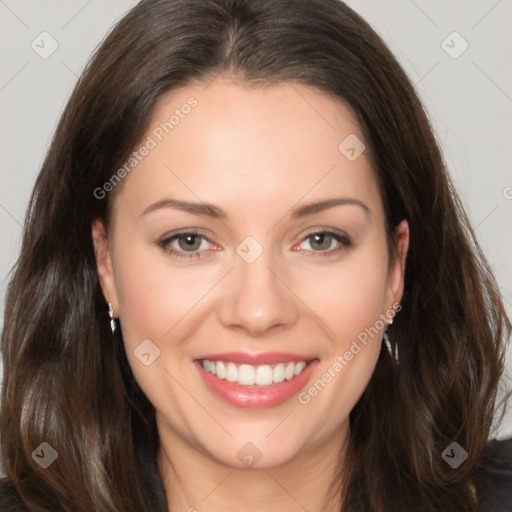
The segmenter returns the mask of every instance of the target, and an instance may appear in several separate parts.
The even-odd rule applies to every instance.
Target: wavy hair
[[[30,511],[105,512],[157,510],[140,465],[141,452],[154,456],[159,445],[153,408],[131,375],[119,331],[112,339],[98,277],[90,229],[95,218],[110,224],[113,192],[101,201],[94,194],[126,160],[145,133],[157,98],[175,88],[195,82],[205,83],[224,73],[247,85],[268,86],[286,81],[310,86],[351,106],[362,128],[384,204],[390,250],[394,226],[406,218],[411,231],[402,308],[389,335],[401,361],[397,366],[383,345],[373,377],[350,415],[351,430],[346,455],[333,483],[344,512],[476,511],[474,493],[475,475],[492,428],[504,358],[504,348],[511,329],[497,285],[447,173],[436,139],[413,85],[379,36],[358,14],[338,0],[142,0],[120,20],[94,54],[80,78],[63,113],[34,187],[26,217],[21,252],[8,288],[2,344],[5,371],[0,425],[3,469]],[[60,454],[56,462],[45,471],[32,460],[31,453],[45,440]],[[466,449],[469,458],[455,470],[449,467],[440,455],[453,440]]]

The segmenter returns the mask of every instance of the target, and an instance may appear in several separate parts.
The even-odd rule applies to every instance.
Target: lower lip
[[[279,406],[297,394],[306,384],[319,361],[315,359],[308,364],[301,374],[289,380],[263,387],[252,387],[242,386],[236,383],[229,382],[224,379],[220,379],[205,371],[200,361],[195,362],[204,381],[209,390],[222,400],[231,405],[239,408],[248,409],[265,409]]]

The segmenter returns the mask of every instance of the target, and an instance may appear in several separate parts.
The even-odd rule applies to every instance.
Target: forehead
[[[363,195],[366,201],[374,202],[379,200],[376,184],[368,155],[363,151],[364,139],[362,131],[351,108],[340,101],[306,86],[289,82],[271,86],[248,87],[219,77],[211,85],[193,84],[166,93],[155,105],[147,131],[139,147],[146,146],[150,148],[135,166],[127,179],[126,188],[121,195],[142,203],[160,198],[167,193],[182,198],[225,204],[229,199],[244,198],[263,207],[269,202],[276,202],[289,207],[307,196],[308,202],[335,191],[347,195]]]

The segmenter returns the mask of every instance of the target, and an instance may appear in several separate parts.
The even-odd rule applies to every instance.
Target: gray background
[[[458,190],[467,208],[480,242],[494,269],[510,315],[512,311],[512,175],[511,171],[512,115],[512,0],[349,0],[349,4],[379,32],[411,77],[428,111]],[[28,199],[37,173],[48,147],[59,116],[71,91],[89,56],[111,27],[137,1],[133,0],[0,0],[0,146],[1,162],[0,203],[0,308],[2,312],[9,272],[15,262],[20,246],[21,228]],[[512,434],[512,416],[510,412],[499,433],[500,437]],[[43,55],[52,49],[52,45],[59,45],[51,56]],[[510,387],[511,379],[505,376],[504,385]]]

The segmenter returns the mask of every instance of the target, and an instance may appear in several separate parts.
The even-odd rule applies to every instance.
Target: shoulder
[[[493,439],[488,442],[483,456],[475,476],[475,484],[479,503],[478,512],[508,512],[512,511],[512,437],[507,439],[501,440]]]
[[[23,504],[23,503],[19,497],[17,492],[14,487],[10,481],[4,478],[0,478],[0,511],[5,512],[28,512],[28,510]]]

